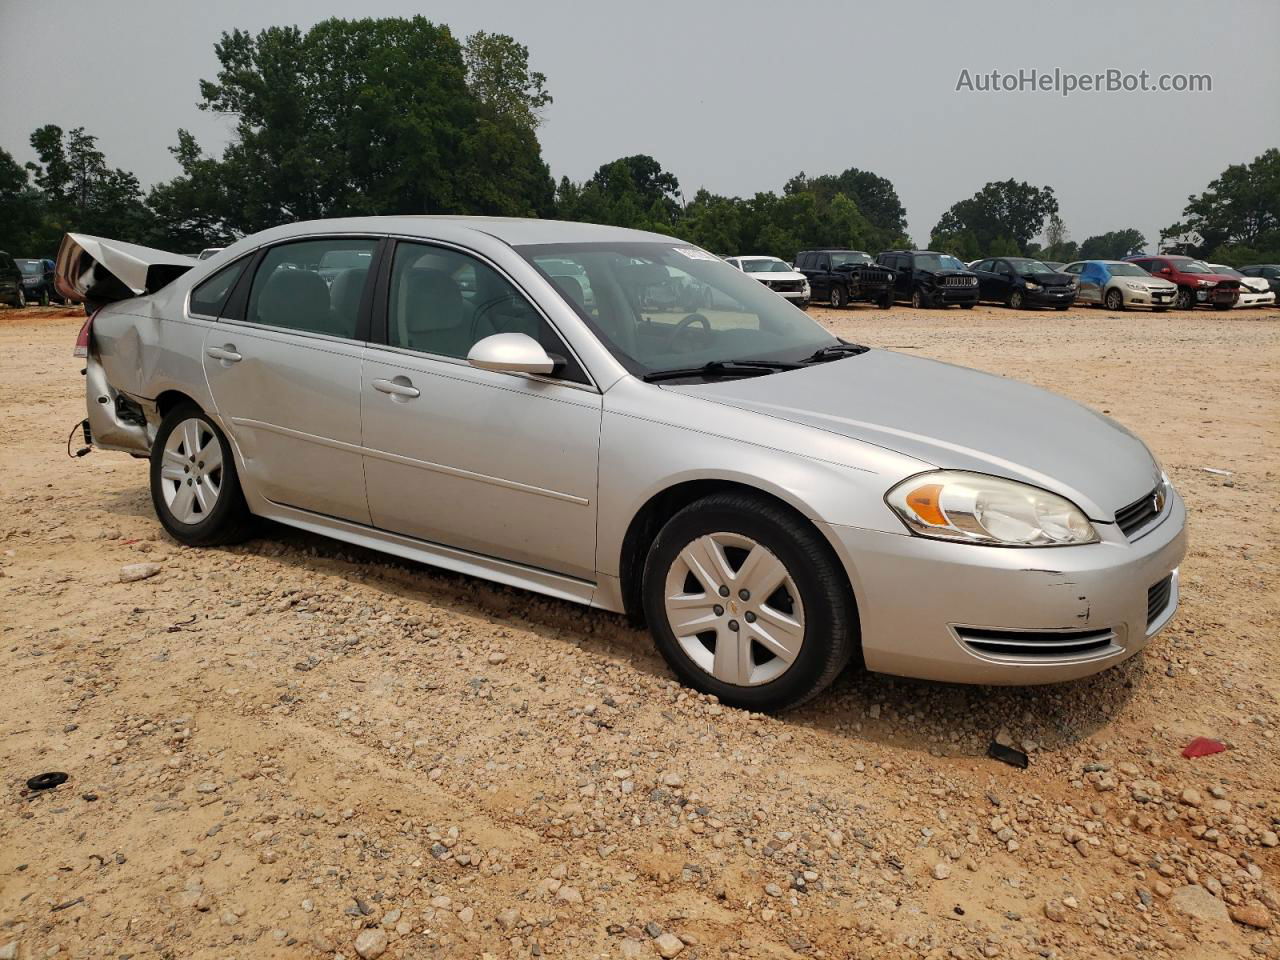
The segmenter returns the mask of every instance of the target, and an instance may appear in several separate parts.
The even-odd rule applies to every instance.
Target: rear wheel
[[[47,289],[42,291],[39,302],[41,306],[45,306],[46,307],[50,305],[50,296]]]
[[[1124,310],[1123,296],[1119,290],[1114,288],[1107,291],[1104,298],[1104,305],[1108,310],[1115,311],[1120,311]]]
[[[829,298],[830,306],[838,309],[844,307],[847,301],[845,290],[841,286],[833,284],[830,293]]]
[[[711,495],[681,510],[662,528],[646,560],[642,588],[645,613],[660,653],[683,682],[734,706],[756,710],[778,710],[796,706],[822,691],[851,659],[857,639],[856,617],[845,577],[829,547],[805,520],[775,502],[746,492]]]
[[[1174,306],[1180,310],[1192,310],[1195,304],[1194,295],[1189,288],[1180,287],[1174,301]]]
[[[177,407],[164,417],[152,446],[150,477],[153,505],[163,526],[179,542],[192,546],[209,546],[233,543],[246,539],[251,533],[251,517],[240,486],[233,453],[224,434],[196,405],[187,403]]]

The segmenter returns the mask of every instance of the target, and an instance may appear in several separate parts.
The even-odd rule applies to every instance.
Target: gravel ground
[[[1142,657],[1087,681],[1030,689],[964,688],[847,671],[830,692],[798,712],[770,718],[729,709],[676,685],[646,637],[620,618],[400,562],[276,526],[237,549],[185,550],[166,538],[151,512],[144,463],[110,452],[68,461],[63,440],[83,412],[83,384],[69,350],[81,318],[61,309],[0,310],[0,848],[0,959],[43,957],[769,957],[1280,957],[1280,896],[1277,623],[1280,317],[1277,311],[1179,314],[855,309],[812,313],[841,336],[1032,380],[1115,416],[1150,442],[1190,506],[1192,533],[1179,616]],[[1031,767],[1020,771],[984,757],[992,737],[1027,750]],[[1189,761],[1179,751],[1198,734],[1223,740],[1226,752]],[[26,778],[53,769],[71,777],[55,790],[29,792]]]

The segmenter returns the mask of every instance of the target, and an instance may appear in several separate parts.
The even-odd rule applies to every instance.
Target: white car
[[[1273,306],[1276,302],[1276,296],[1266,278],[1247,276],[1234,268],[1221,264],[1207,264],[1216,273],[1232,277],[1240,281],[1240,292],[1239,297],[1234,306],[1237,308],[1244,307]]]
[[[729,264],[761,282],[784,298],[803,309],[807,309],[811,293],[808,279],[783,260],[770,256],[738,256],[725,258]]]

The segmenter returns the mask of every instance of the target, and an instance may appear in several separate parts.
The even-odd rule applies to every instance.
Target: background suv
[[[770,256],[741,256],[725,258],[726,262],[762,283],[767,287],[798,307],[807,308],[810,298],[810,286],[805,276],[781,259]]]
[[[1025,306],[1052,306],[1059,310],[1067,310],[1075,300],[1077,290],[1075,278],[1068,274],[1057,271],[1034,259],[1017,257],[983,259],[970,268],[978,276],[980,300],[1004,303],[1012,309],[1021,309]]]
[[[1280,264],[1258,264],[1256,265],[1247,265],[1240,268],[1240,272],[1247,277],[1255,277],[1265,279],[1269,284],[1271,291],[1277,295],[1278,300],[1280,300]]]
[[[0,301],[16,307],[22,307],[26,305],[26,299],[22,279],[22,274],[12,256],[0,250]]]
[[[1225,310],[1234,306],[1239,296],[1239,281],[1232,277],[1214,273],[1205,263],[1186,256],[1160,255],[1156,256],[1137,256],[1125,258],[1128,262],[1135,263],[1150,274],[1166,279],[1178,286],[1178,293],[1174,305],[1179,309],[1191,309],[1197,305],[1211,305],[1215,308]]]
[[[48,306],[51,300],[63,301],[54,288],[54,264],[52,260],[32,259],[21,259],[16,262],[21,273],[25,297],[28,302],[37,302],[44,306]]]
[[[892,297],[893,273],[877,265],[868,254],[862,251],[842,249],[802,250],[797,256],[796,267],[808,280],[814,299],[828,302],[832,307],[839,308],[851,301],[865,301],[874,302],[883,309],[892,305]]]
[[[969,310],[979,301],[979,278],[956,258],[950,255],[932,251],[899,250],[880,253],[876,260],[878,264],[892,271],[894,278],[894,300],[909,301],[914,308],[957,305]]]

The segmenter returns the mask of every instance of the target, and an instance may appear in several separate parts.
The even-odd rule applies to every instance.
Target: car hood
[[[871,350],[865,354],[767,376],[667,388],[706,400],[801,424],[892,450],[942,468],[969,470],[1031,483],[1069,497],[1093,519],[1109,523],[1117,510],[1150,493],[1160,479],[1160,469],[1143,442],[1119,423],[1069,399],[1028,384],[945,363],[883,350]]]
[[[1072,275],[1063,273],[1053,273],[1049,274],[1021,274],[1023,279],[1038,283],[1047,286],[1057,286],[1068,285],[1075,279]]]

